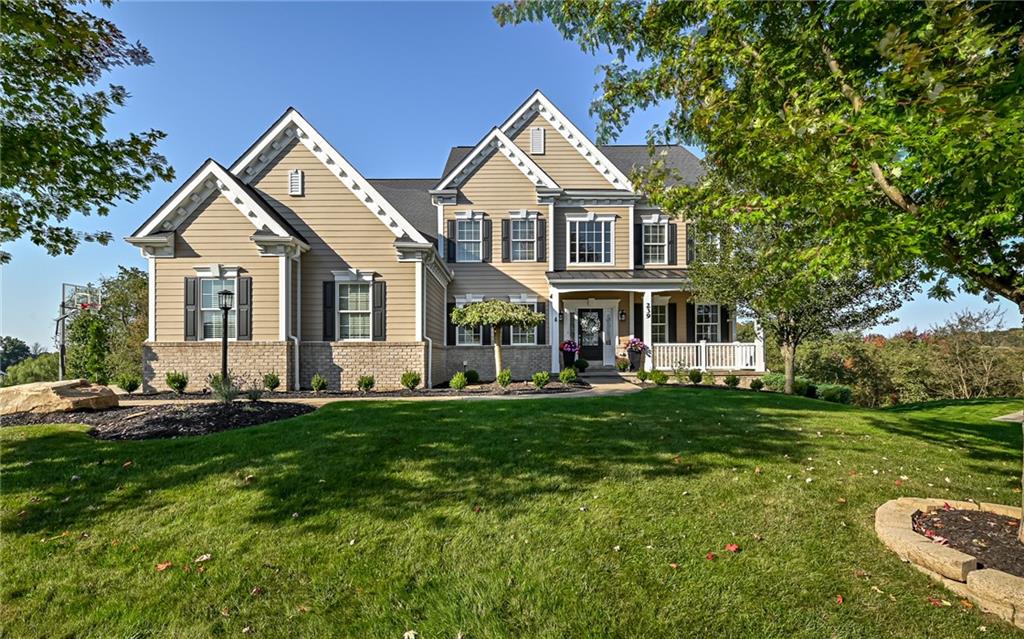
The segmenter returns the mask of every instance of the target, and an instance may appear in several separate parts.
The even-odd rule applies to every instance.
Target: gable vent
[[[545,131],[543,127],[532,127],[530,133],[530,140],[531,154],[544,154],[545,150]]]
[[[289,172],[288,183],[288,194],[291,196],[302,196],[304,192],[304,171],[297,169],[295,169]]]

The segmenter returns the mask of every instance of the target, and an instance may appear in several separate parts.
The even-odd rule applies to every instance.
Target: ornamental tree
[[[0,37],[0,61],[4,70],[0,77],[0,121],[3,131],[3,170],[0,174],[0,242],[13,241],[25,235],[53,255],[73,253],[82,239],[106,244],[112,239],[109,231],[78,233],[66,223],[72,214],[106,215],[116,200],[132,201],[146,191],[155,179],[172,180],[173,171],[155,146],[166,134],[154,129],[117,138],[108,137],[105,121],[115,108],[124,106],[129,95],[124,87],[115,85],[94,91],[103,73],[117,67],[149,65],[153,58],[140,42],[131,43],[114,23],[85,11],[73,11],[67,2],[28,0],[3,4],[4,25]],[[9,254],[0,251],[0,263],[9,260]]]
[[[452,310],[451,317],[452,323],[458,326],[491,326],[493,333],[493,347],[496,375],[503,371],[501,347],[503,329],[507,327],[528,328],[538,327],[545,320],[545,316],[522,305],[502,300],[493,299],[468,304]]]

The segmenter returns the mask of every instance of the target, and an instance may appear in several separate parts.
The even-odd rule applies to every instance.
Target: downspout
[[[293,329],[291,333],[299,333],[295,325],[301,321],[301,263],[297,257],[292,258],[296,269],[296,284],[294,293],[296,302],[295,314],[296,322],[288,322],[289,327]],[[300,390],[300,353],[299,355],[300,342],[299,337],[295,334],[290,334],[286,337],[291,340],[294,346],[293,351],[293,390]]]

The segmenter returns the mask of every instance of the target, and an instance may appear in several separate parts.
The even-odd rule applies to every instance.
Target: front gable
[[[511,138],[516,145],[551,176],[563,189],[609,189],[610,185],[606,177],[601,173],[544,118],[538,114],[534,114],[517,127],[518,132]],[[539,154],[531,153],[531,137],[538,126],[544,130],[543,136],[544,152]]]

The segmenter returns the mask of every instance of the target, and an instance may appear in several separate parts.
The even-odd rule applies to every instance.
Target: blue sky
[[[182,181],[209,156],[228,165],[289,106],[295,106],[367,177],[438,177],[451,144],[472,144],[514,110],[536,87],[542,90],[585,132],[593,135],[594,123],[588,113],[601,60],[581,53],[546,24],[498,28],[486,3],[132,3],[90,10],[113,19],[129,38],[143,41],[156,60],[153,65],[110,73],[103,81],[123,84],[132,96],[126,107],[108,120],[111,134],[154,128],[168,133],[161,148]],[[75,219],[76,229],[109,229],[118,240],[106,247],[85,244],[72,256],[52,257],[26,240],[2,247],[13,254],[13,263],[0,268],[0,333],[50,346],[61,282],[85,283],[116,272],[118,264],[146,267],[137,250],[121,241],[170,195],[180,182],[156,184],[140,201],[118,204],[108,217]],[[981,298],[963,295],[949,305],[919,296],[900,309],[898,323],[882,330],[889,333],[906,326],[927,327],[966,307],[985,307]],[[643,143],[646,129],[662,114],[652,111],[638,116],[618,142]],[[1020,326],[1020,317],[1005,301],[1007,326]]]

